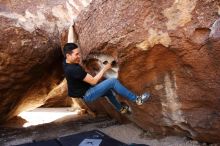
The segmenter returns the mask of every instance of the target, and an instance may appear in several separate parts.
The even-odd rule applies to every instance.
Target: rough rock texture
[[[22,111],[32,109],[43,105],[48,98],[52,98],[52,92],[55,87],[60,84],[64,77],[61,66],[62,58],[62,54],[60,48],[60,39],[61,33],[65,31],[73,22],[81,10],[89,4],[91,0],[85,0],[81,1],[77,0],[55,0],[57,1],[49,0],[18,0],[20,1],[12,0],[0,0],[0,29],[1,33],[0,38],[0,97],[1,100],[0,105],[0,123],[18,114]],[[65,94],[61,96],[66,96],[66,92]]]
[[[133,114],[129,118],[138,125],[144,129],[159,135],[170,135],[177,134],[191,137],[197,140],[208,142],[220,142],[220,64],[220,8],[220,1],[214,0],[186,0],[178,1],[174,0],[168,1],[159,0],[155,1],[137,0],[99,0],[93,1],[88,10],[79,15],[75,28],[78,34],[80,45],[84,60],[85,58],[94,54],[99,54],[106,53],[114,57],[119,62],[119,80],[127,87],[137,94],[140,94],[146,91],[152,94],[151,99],[142,106],[138,106],[133,103],[127,101],[133,110]],[[119,99],[125,100],[123,97]]]

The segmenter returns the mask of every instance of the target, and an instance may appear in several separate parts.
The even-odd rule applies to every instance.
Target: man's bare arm
[[[82,80],[92,85],[94,85],[98,83],[98,82],[103,76],[106,71],[111,68],[111,64],[109,63],[105,65],[103,69],[102,67],[102,70],[94,77],[87,73],[86,77]]]

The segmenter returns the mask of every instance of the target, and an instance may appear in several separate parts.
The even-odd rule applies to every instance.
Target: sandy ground
[[[152,139],[149,137],[144,135],[145,132],[134,124],[132,123],[128,123],[130,124],[125,124],[121,125],[117,124],[116,125],[108,126],[104,128],[97,128],[96,124],[91,124],[84,126],[80,128],[80,131],[85,131],[95,129],[97,129],[110,136],[111,137],[116,139],[122,142],[129,144],[135,143],[138,144],[146,144],[152,146],[199,146],[203,145],[205,146],[207,144],[203,144],[196,142],[198,141],[192,141],[188,139],[183,137],[171,136],[159,140],[157,139]],[[100,126],[103,123],[99,123]]]
[[[66,112],[65,109],[59,109],[60,111],[56,113],[56,116],[60,117],[60,113],[65,112],[68,116],[55,122],[41,125],[24,128],[10,128],[0,127],[0,146],[7,146],[19,144],[32,142],[33,140],[38,141],[52,139],[69,135],[86,131],[95,130],[93,129],[99,130],[113,138],[125,143],[130,144],[134,143],[139,144],[146,144],[152,146],[206,146],[206,143],[203,144],[196,141],[193,141],[183,137],[171,136],[160,139],[153,139],[149,136],[147,132],[142,130],[133,123],[124,124],[120,124],[115,120],[105,116],[101,116],[95,119],[89,119],[88,115],[80,116],[75,115],[71,113]],[[38,113],[40,117],[44,117],[39,109],[30,114],[31,116],[36,117]],[[51,117],[53,114],[56,119],[55,114],[50,113]],[[218,146],[213,144],[212,144],[212,146]],[[50,111],[43,111],[46,112],[52,112]],[[36,114],[35,116],[32,114]],[[47,117],[49,116],[44,116]]]

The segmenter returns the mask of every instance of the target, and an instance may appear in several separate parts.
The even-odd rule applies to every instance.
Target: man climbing
[[[129,107],[124,105],[123,107],[121,104],[116,98],[113,92],[116,92],[122,96],[133,102],[135,102],[139,105],[142,105],[145,100],[149,99],[150,95],[149,93],[145,93],[140,96],[138,96],[133,93],[126,88],[115,78],[110,78],[103,81],[99,82],[105,73],[105,72],[111,68],[111,63],[107,63],[94,77],[85,71],[83,67],[80,64],[80,52],[78,46],[74,43],[68,43],[64,46],[63,50],[65,58],[63,62],[63,66],[66,79],[67,79],[68,89],[68,94],[69,96],[75,98],[73,97],[83,98],[84,101],[88,103],[92,102],[98,99],[98,98],[106,96],[116,109],[118,111],[123,114],[127,112]]]

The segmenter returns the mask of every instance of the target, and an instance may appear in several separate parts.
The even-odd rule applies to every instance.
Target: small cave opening
[[[26,127],[35,126],[48,123],[53,123],[51,122],[57,123],[57,122],[61,123],[64,121],[72,120],[77,117],[83,114],[84,110],[79,104],[72,104],[75,103],[75,99],[64,99],[63,104],[62,102],[58,103],[54,103],[54,105],[48,105],[53,103],[46,103],[46,104],[32,110],[26,111],[21,112],[18,116],[26,121],[23,125],[23,127]],[[57,104],[58,106],[55,105]]]

